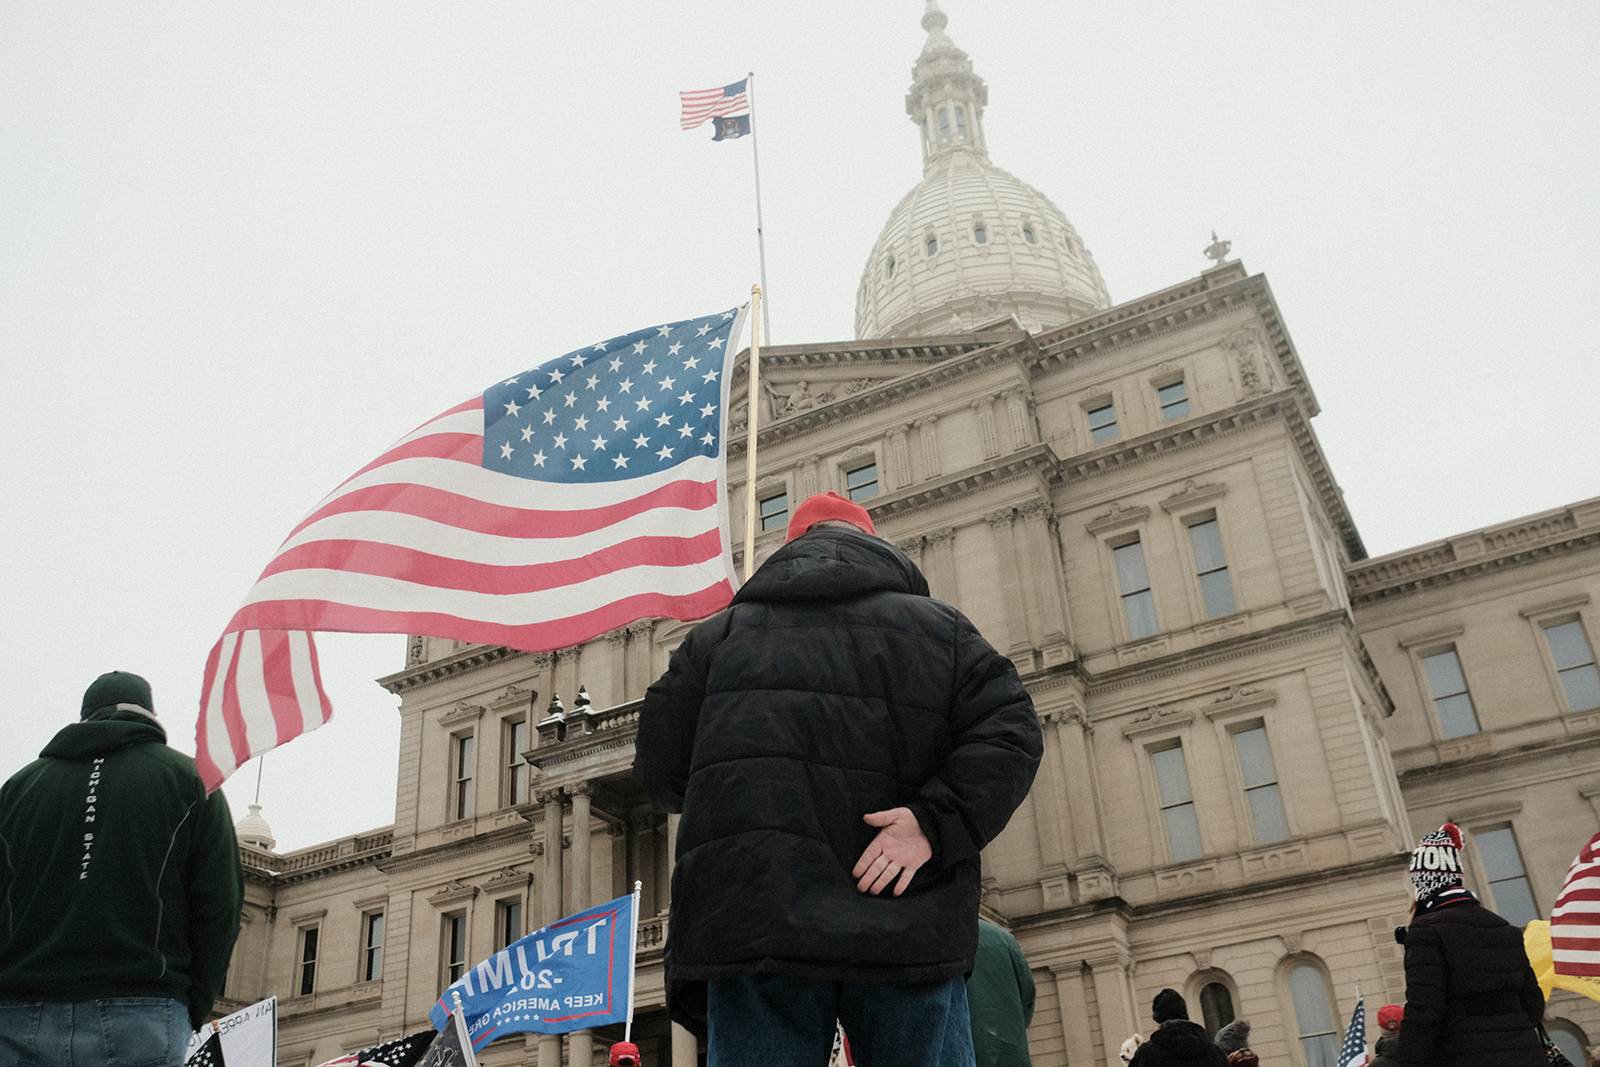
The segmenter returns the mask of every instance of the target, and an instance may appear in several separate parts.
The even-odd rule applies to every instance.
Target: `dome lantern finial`
[[[959,49],[945,32],[949,20],[936,0],[929,0],[920,24],[929,35],[913,68],[913,83],[906,97],[907,114],[921,129],[925,171],[939,161],[960,154],[988,155],[981,121],[982,111],[987,103],[987,88],[982,79],[975,74],[967,54]]]
[[[948,18],[939,6],[937,0],[927,0],[925,12],[921,20],[922,27],[932,35],[936,32],[942,32],[948,22]]]

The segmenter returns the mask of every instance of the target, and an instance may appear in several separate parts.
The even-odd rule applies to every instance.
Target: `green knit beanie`
[[[125,703],[135,705],[154,715],[154,709],[150,684],[143,677],[129,672],[115,671],[100,675],[86,690],[83,698],[80,719],[87,719],[95,711],[103,707]]]

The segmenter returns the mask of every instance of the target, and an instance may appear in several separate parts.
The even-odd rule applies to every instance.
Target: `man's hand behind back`
[[[852,874],[859,879],[857,890],[877,895],[893,881],[895,896],[903,894],[918,869],[931,858],[932,848],[910,808],[898,807],[864,815],[864,822],[881,828],[853,868]]]

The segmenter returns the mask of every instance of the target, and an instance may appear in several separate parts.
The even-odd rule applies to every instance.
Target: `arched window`
[[[1586,1043],[1581,1034],[1574,1025],[1563,1021],[1547,1022],[1547,1031],[1552,1041],[1572,1064],[1582,1064],[1586,1062],[1584,1047]]]
[[[939,108],[937,112],[940,140],[943,141],[949,141],[951,136],[950,129],[948,111],[944,108]]]
[[[1229,989],[1223,983],[1212,981],[1202,987],[1199,998],[1204,1026],[1208,1035],[1214,1039],[1218,1031],[1234,1020],[1236,1016]]]
[[[896,262],[895,257],[891,255],[887,260],[886,265],[886,277],[891,279],[894,275],[896,267]]]
[[[1294,967],[1288,979],[1300,1043],[1307,1067],[1336,1067],[1340,1043],[1336,1030],[1325,980],[1321,972],[1310,964],[1301,964]]]
[[[966,120],[963,108],[959,105],[954,108],[957,139],[967,139],[967,129]]]
[[[1022,229],[1022,234],[1026,242],[1030,244],[1037,244],[1035,233],[1031,225],[1025,224]]]
[[[987,229],[985,223],[981,220],[974,222],[973,232],[975,242],[979,244],[983,244],[987,242]]]
[[[937,237],[930,233],[926,238],[926,254],[930,257],[934,256],[938,250],[938,244]]]

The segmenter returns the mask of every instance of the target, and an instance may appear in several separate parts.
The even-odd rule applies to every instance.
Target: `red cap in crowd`
[[[1377,1017],[1378,1025],[1381,1030],[1388,1032],[1395,1032],[1400,1031],[1403,1013],[1403,1006],[1390,1004],[1383,1006],[1379,1011]]]
[[[788,526],[786,541],[791,541],[805,533],[813,524],[828,520],[841,520],[849,523],[869,534],[876,536],[876,532],[868,512],[860,506],[831,492],[814,495],[803,502],[795,511]]]

